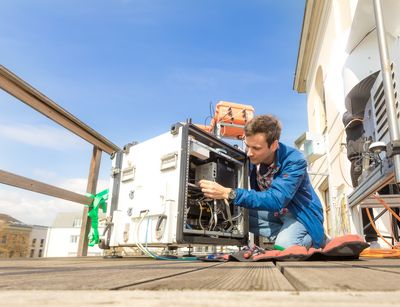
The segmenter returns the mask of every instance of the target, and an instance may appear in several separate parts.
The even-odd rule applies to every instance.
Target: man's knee
[[[291,236],[284,233],[279,233],[275,241],[275,245],[276,245],[285,249],[291,246],[296,245],[304,246],[308,248],[312,246],[312,240],[309,234],[304,234],[306,235],[300,237],[298,236]]]
[[[275,241],[275,245],[285,249],[291,246],[296,245],[296,240],[294,240],[290,238],[283,236],[278,235]]]

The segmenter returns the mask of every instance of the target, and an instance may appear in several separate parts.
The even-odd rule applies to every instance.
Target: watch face
[[[232,189],[229,194],[228,197],[230,200],[234,200],[236,197],[236,191],[233,189]]]

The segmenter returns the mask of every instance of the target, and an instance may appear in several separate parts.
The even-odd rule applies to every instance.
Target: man
[[[249,230],[256,235],[267,237],[271,240],[275,240],[275,247],[281,250],[293,245],[318,248],[324,246],[323,213],[321,204],[311,185],[307,172],[307,163],[300,152],[279,142],[281,127],[280,123],[273,115],[261,115],[254,118],[245,125],[245,141],[247,155],[252,165],[250,175],[251,190],[226,188],[215,182],[205,180],[201,180],[199,184],[205,196],[210,198],[230,200],[234,205],[249,208]]]

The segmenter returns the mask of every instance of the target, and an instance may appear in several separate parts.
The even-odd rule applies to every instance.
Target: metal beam
[[[86,196],[57,187],[44,183],[28,178],[11,173],[0,169],[0,183],[1,183],[28,190],[39,193],[82,204],[91,204],[92,200]]]
[[[380,198],[390,207],[400,207],[400,195],[398,194],[389,194],[387,195],[379,195]],[[361,208],[383,208],[383,207],[376,199],[372,197],[368,197],[367,199],[364,199],[360,205]]]
[[[81,121],[44,95],[14,74],[3,66],[0,64],[0,87],[11,95],[20,100],[37,111],[59,124],[103,151],[109,154],[120,150],[118,146],[117,146]]]
[[[366,179],[359,184],[353,191],[353,192],[348,195],[348,199],[349,207],[351,208],[357,205],[373,193],[377,191],[388,184],[393,183],[394,177],[393,166],[389,165],[387,161],[384,161],[382,165],[376,168],[368,175]]]

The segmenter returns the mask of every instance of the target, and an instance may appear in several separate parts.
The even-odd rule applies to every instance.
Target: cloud
[[[42,124],[38,125],[15,123],[12,124],[0,123],[0,136],[22,143],[33,146],[56,150],[60,151],[77,149],[82,148],[86,145],[85,141],[81,139],[65,129]]]
[[[244,87],[270,84],[273,80],[273,79],[265,75],[258,74],[244,71],[231,71],[212,68],[207,69],[201,69],[194,71],[190,70],[178,69],[174,70],[169,76],[167,80],[169,83],[182,86],[182,83],[186,88],[201,89],[225,87],[230,88],[232,85]]]
[[[5,213],[27,224],[31,224],[47,226],[51,226],[57,214],[61,212],[77,212],[83,210],[83,205],[44,195],[8,186],[2,185],[0,191],[0,213]],[[71,179],[64,179],[58,182],[52,182],[55,186],[73,191],[81,194],[85,194],[86,184],[87,180],[83,178],[73,178]],[[97,191],[102,191],[103,189],[108,187],[108,181],[99,179]]]
[[[55,183],[58,187],[72,191],[73,191],[80,194],[85,194],[86,192],[87,180],[86,178],[74,178],[70,179],[65,179],[59,183]],[[97,190],[98,192],[108,188],[109,182],[109,181],[101,179],[98,180]]]
[[[78,204],[45,196],[35,195],[35,193],[23,190],[0,190],[0,212],[7,214],[27,224],[33,224],[37,225],[50,226],[58,212],[74,212],[82,210],[83,206]]]

